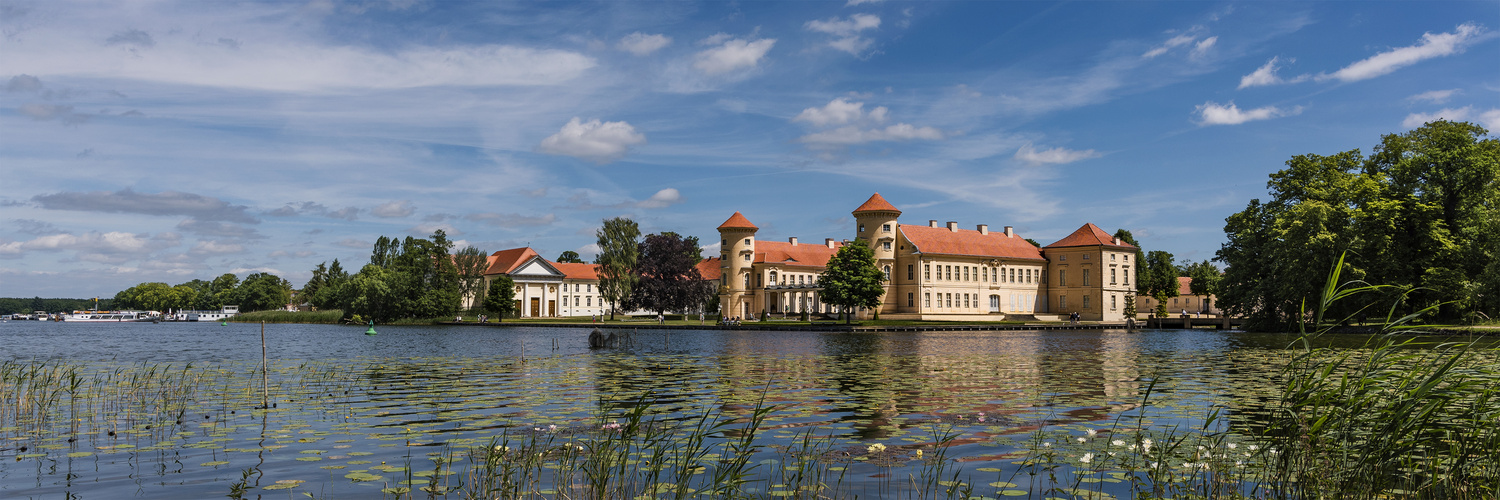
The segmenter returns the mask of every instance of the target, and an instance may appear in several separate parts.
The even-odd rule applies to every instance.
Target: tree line
[[[252,273],[242,281],[233,273],[225,273],[210,281],[196,279],[173,286],[162,282],[141,283],[119,292],[113,298],[111,306],[121,309],[135,309],[159,311],[192,310],[217,310],[226,305],[238,305],[243,312],[263,310],[281,309],[291,302],[292,286],[287,280],[268,273]]]
[[[482,286],[485,258],[484,251],[469,246],[453,254],[454,244],[441,229],[426,238],[407,237],[400,239],[381,236],[374,243],[369,261],[355,274],[348,273],[336,258],[331,264],[321,263],[312,270],[312,275],[300,293],[305,302],[319,309],[341,309],[348,318],[386,322],[406,318],[434,318],[449,317],[461,310],[464,297],[479,295],[478,287]]]
[[[1227,267],[1220,304],[1229,313],[1247,316],[1253,329],[1290,329],[1303,318],[1303,301],[1315,301],[1330,271],[1343,254],[1342,277],[1388,287],[1381,290],[1382,310],[1367,311],[1352,303],[1339,303],[1328,313],[1337,317],[1383,316],[1393,302],[1398,316],[1436,306],[1422,318],[1431,322],[1493,321],[1500,312],[1500,143],[1477,124],[1439,120],[1402,134],[1386,134],[1367,156],[1357,149],[1327,155],[1307,154],[1292,157],[1283,169],[1270,175],[1268,200],[1252,199],[1244,210],[1226,218],[1226,241],[1215,257]]]
[[[35,311],[46,311],[51,313],[66,312],[77,310],[89,310],[95,308],[96,304],[95,299],[52,298],[32,297],[34,298],[0,298],[0,315],[20,314],[29,314]],[[101,310],[108,310],[113,308],[113,298],[102,298],[97,302],[97,307]]]

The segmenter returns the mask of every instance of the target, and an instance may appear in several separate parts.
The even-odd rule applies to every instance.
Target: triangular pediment
[[[535,276],[558,277],[563,277],[564,273],[549,264],[546,260],[539,257],[535,257],[518,267],[511,275],[514,276]]]

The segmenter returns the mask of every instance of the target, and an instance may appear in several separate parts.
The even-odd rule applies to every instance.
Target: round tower
[[[901,211],[886,201],[879,193],[875,193],[864,203],[852,212],[856,222],[856,238],[865,241],[873,251],[877,268],[885,272],[888,279],[885,286],[886,291],[878,311],[884,313],[896,312],[895,294],[890,292],[895,288],[897,236],[899,226],[898,219]]]
[[[750,290],[750,279],[754,255],[755,235],[759,229],[739,212],[735,212],[731,217],[718,227],[721,238],[722,280],[718,289],[722,315],[726,317],[745,317],[759,312],[753,311],[752,297],[747,295]]]
[[[877,262],[882,266],[894,263],[896,246],[895,242],[899,216],[902,212],[884,199],[879,193],[875,193],[863,204],[852,212],[857,224],[856,238],[865,241],[872,249]]]

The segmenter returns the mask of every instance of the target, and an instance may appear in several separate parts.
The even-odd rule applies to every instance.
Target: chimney
[[[796,237],[790,237],[789,239],[789,243],[793,246],[797,246],[798,244],[798,238]]]
[[[952,232],[956,232],[957,230],[957,222],[955,221],[949,221],[945,224],[947,224],[947,228]]]
[[[1120,246],[1122,245],[1122,241],[1120,237],[1115,237],[1113,240],[1115,246]]]
[[[1014,237],[1014,233],[1013,226],[1005,226],[1004,228],[1004,232],[1007,237]]]
[[[978,224],[977,227],[978,232],[982,235],[988,235],[988,228],[987,224]]]
[[[934,228],[940,227],[938,225],[938,221],[936,220],[929,220],[929,227]]]
[[[825,245],[829,248],[831,249],[835,247],[834,239],[832,238],[825,238]]]

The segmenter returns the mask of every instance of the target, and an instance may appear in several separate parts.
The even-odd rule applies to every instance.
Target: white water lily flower
[[[1248,446],[1248,449],[1252,451],[1258,450],[1259,446],[1253,444]]]
[[[1080,458],[1080,462],[1087,464],[1087,463],[1091,463],[1094,457],[1094,453],[1087,453]]]
[[[1075,439],[1080,443],[1085,443],[1086,441],[1086,439],[1081,437]]]
[[[1234,450],[1232,449],[1237,449],[1237,444],[1235,443],[1229,443],[1226,445],[1229,449]]]
[[[871,445],[866,449],[870,453],[874,453],[884,451],[886,448],[886,446],[880,443],[876,443]]]
[[[1051,448],[1051,443],[1049,442],[1044,442],[1042,443],[1043,447]]]
[[[1111,445],[1116,446],[1122,446],[1125,444],[1123,440],[1113,440],[1112,442],[1111,440]],[[1131,447],[1133,450],[1133,445]]]
[[[1087,429],[1086,432],[1089,437],[1093,437],[1097,436],[1098,432],[1096,429]]]

